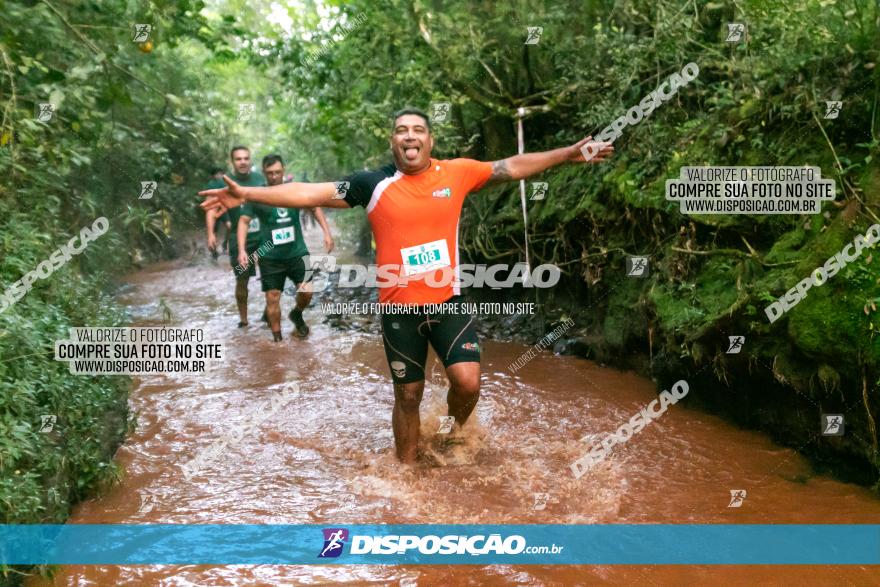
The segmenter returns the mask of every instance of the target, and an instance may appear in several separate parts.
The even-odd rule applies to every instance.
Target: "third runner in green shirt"
[[[248,285],[250,277],[256,276],[256,272],[253,266],[238,266],[238,244],[235,231],[241,212],[241,206],[227,210],[219,219],[227,225],[228,250],[231,264],[236,281],[235,296],[239,314],[239,327],[244,327],[248,325],[247,313]],[[261,173],[251,171],[251,155],[249,149],[244,146],[236,146],[231,149],[230,158],[234,170],[231,177],[244,185],[259,187],[267,185]],[[248,255],[254,254],[260,244],[258,220],[254,219],[253,225],[249,227],[245,246]],[[216,216],[213,209],[206,214],[206,223],[208,235],[208,245],[210,249],[216,250],[216,238],[214,230]],[[208,189],[225,185],[223,180],[215,177],[208,183]]]
[[[288,316],[295,325],[297,337],[308,336],[309,329],[302,317],[302,311],[309,305],[312,295],[305,278],[306,270],[304,257],[308,256],[309,252],[304,240],[300,220],[300,210],[296,208],[279,208],[256,203],[247,203],[242,206],[237,232],[239,242],[244,240],[247,228],[253,220],[258,220],[260,228],[258,248],[260,246],[259,261],[262,289],[266,294],[268,321],[276,342],[282,339],[280,327],[280,296],[287,278],[297,287],[296,306]],[[279,155],[268,155],[263,160],[263,172],[269,185],[277,185],[283,182],[284,170],[283,161]],[[315,208],[316,217],[323,230],[328,254],[332,251],[333,241],[326,219],[319,208]],[[251,260],[239,251],[239,264],[247,264]]]

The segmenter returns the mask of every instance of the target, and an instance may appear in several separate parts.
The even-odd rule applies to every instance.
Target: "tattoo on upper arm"
[[[492,163],[492,172],[485,185],[494,184],[512,180],[512,177],[506,160],[497,160]]]

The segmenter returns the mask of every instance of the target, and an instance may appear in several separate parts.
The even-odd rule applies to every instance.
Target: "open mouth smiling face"
[[[401,116],[396,120],[391,139],[392,150],[399,168],[403,171],[420,171],[429,165],[433,141],[429,130],[427,121],[418,115],[407,114]]]

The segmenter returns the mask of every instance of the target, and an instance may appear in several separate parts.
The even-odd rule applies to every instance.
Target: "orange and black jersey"
[[[380,302],[423,305],[443,302],[460,293],[457,285],[459,258],[458,236],[460,214],[465,197],[471,192],[479,190],[491,176],[493,164],[469,159],[433,160],[427,170],[416,175],[402,174],[392,163],[377,170],[354,173],[345,179],[345,200],[350,207],[364,206],[376,241],[378,273],[377,280],[380,287]],[[385,287],[390,280],[383,277],[383,269],[397,276],[399,286]]]

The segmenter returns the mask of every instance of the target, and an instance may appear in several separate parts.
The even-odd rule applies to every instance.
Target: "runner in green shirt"
[[[238,326],[243,327],[248,325],[247,313],[248,287],[250,277],[256,276],[255,266],[238,265],[238,242],[230,227],[237,226],[241,213],[241,207],[226,210],[219,218],[227,226],[227,246],[234,275],[236,279],[235,296],[240,320]],[[267,185],[261,173],[251,171],[251,154],[247,147],[239,145],[232,148],[230,157],[234,172],[230,175],[244,185],[258,187]],[[247,255],[253,254],[260,245],[260,232],[259,221],[255,219],[253,223],[247,230],[246,246]],[[214,226],[218,217],[215,210],[208,210],[206,216],[206,226],[208,234],[208,249],[216,250],[217,242]],[[223,179],[213,179],[208,183],[207,189],[225,186]],[[264,321],[267,313],[264,311]]]
[[[260,234],[257,256],[259,260],[261,284],[266,296],[268,321],[276,342],[282,340],[280,298],[286,279],[290,279],[297,289],[295,308],[291,310],[289,317],[295,326],[295,334],[300,337],[308,336],[309,330],[302,317],[302,312],[310,303],[312,294],[306,279],[305,257],[309,255],[303,236],[298,208],[275,207],[254,203],[246,203],[240,207],[241,215],[238,221],[237,236],[240,243],[245,241],[249,224],[254,220],[259,220]],[[282,158],[278,155],[267,155],[262,162],[263,172],[269,185],[278,185],[283,182],[284,166]],[[324,243],[328,254],[332,251],[334,244],[326,219],[320,208],[315,208],[316,217],[324,233]],[[239,265],[253,265],[252,259],[239,251]]]

